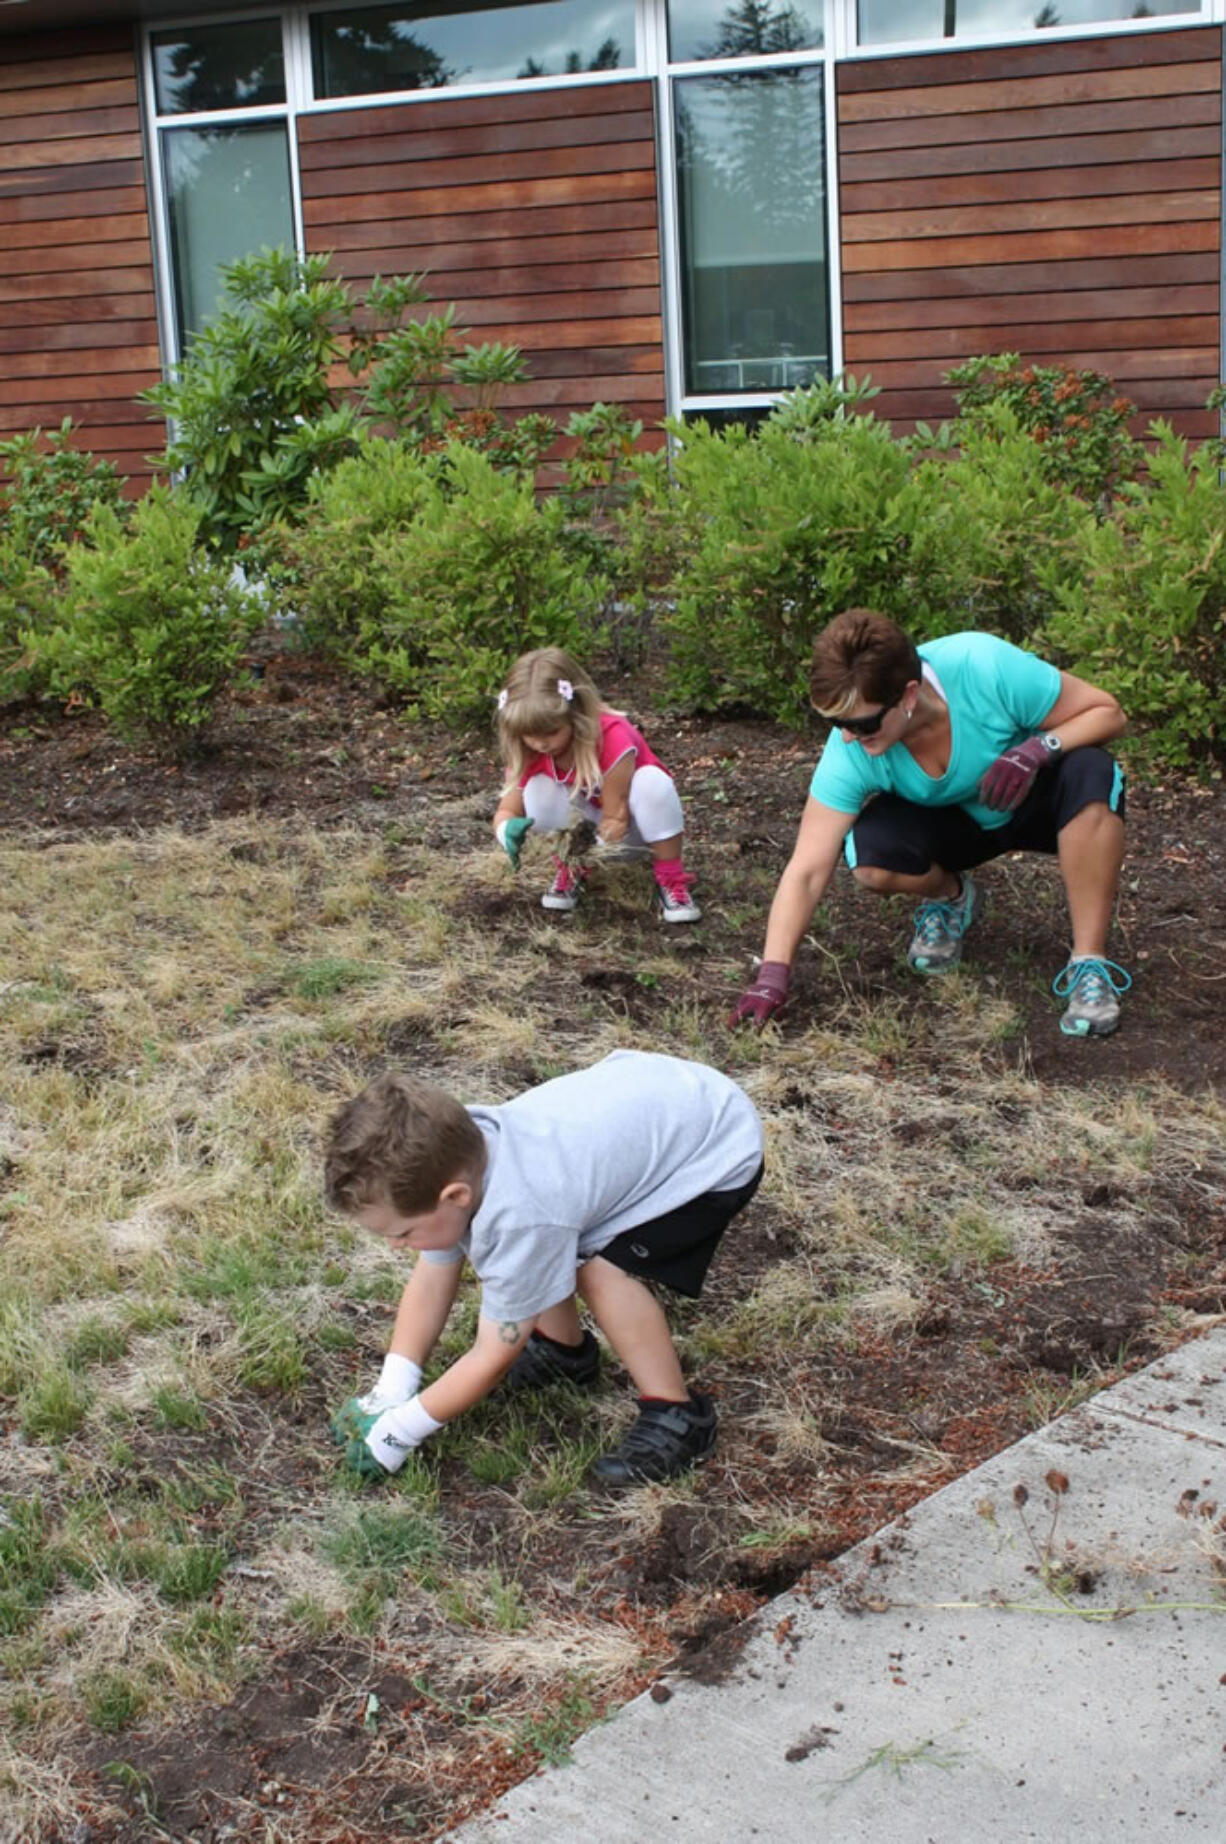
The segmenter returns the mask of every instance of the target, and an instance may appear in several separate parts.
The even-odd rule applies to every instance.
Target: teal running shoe
[[[1052,991],[1056,996],[1068,1000],[1059,1027],[1064,1034],[1077,1037],[1108,1035],[1117,1028],[1120,1014],[1119,996],[1128,991],[1132,984],[1131,976],[1114,962],[1097,957],[1078,957],[1070,960],[1052,982]]]
[[[957,899],[941,901],[932,900],[921,903],[913,918],[913,935],[908,951],[908,962],[914,970],[927,975],[942,973],[954,967],[961,959],[963,937],[983,908],[983,894],[967,872],[962,872],[962,893]]]

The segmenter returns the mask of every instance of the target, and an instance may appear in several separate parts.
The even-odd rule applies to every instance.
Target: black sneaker
[[[534,1331],[508,1371],[505,1382],[509,1388],[538,1388],[566,1381],[583,1388],[593,1387],[598,1380],[600,1367],[599,1344],[590,1329],[585,1329],[579,1347],[569,1347],[545,1338]]]
[[[688,1403],[649,1403],[642,1406],[638,1418],[615,1449],[597,1459],[591,1470],[594,1480],[612,1487],[661,1481],[680,1476],[709,1455],[716,1443],[717,1415],[710,1397],[693,1392]]]

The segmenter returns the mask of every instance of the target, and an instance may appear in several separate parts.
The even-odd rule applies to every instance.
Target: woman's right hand
[[[755,1029],[760,1029],[783,1008],[787,1000],[790,987],[790,966],[785,962],[762,961],[759,966],[752,982],[741,996],[728,1021],[731,1026],[749,1021]]]
[[[515,870],[519,869],[521,851],[525,836],[534,824],[532,819],[524,817],[509,817],[499,822],[495,829],[495,835],[499,844],[505,852]]]

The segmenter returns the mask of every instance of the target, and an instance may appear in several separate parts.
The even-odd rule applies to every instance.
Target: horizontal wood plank
[[[1130,379],[1160,380],[1216,377],[1217,349],[1171,347],[1160,350],[1124,351],[1097,346],[1062,349],[1045,356],[1042,362],[1100,371],[1126,388],[1126,394],[1131,395]],[[912,388],[933,387],[943,382],[946,372],[961,359],[957,357],[926,358],[918,357],[904,360],[881,360],[868,367],[878,385]],[[969,348],[961,357],[970,358],[981,354]],[[848,354],[848,363],[858,377],[862,375]]]
[[[869,183],[844,182],[840,189],[840,210],[848,217],[862,213],[922,210],[943,206],[990,205],[994,208],[1011,206],[1025,200],[1084,199],[1111,197],[1138,198],[1160,187],[1163,193],[1217,192],[1221,181],[1221,159],[1205,157],[1147,164],[1139,173],[1136,162],[1085,167],[1074,165],[1045,166],[1037,169],[967,173],[949,176],[930,174]],[[914,161],[905,162],[908,175],[914,172]]]
[[[964,143],[994,145],[1015,140],[1177,129],[1181,127],[1222,123],[1221,92],[1209,90],[1195,95],[1119,102],[1097,102],[1044,110],[1017,107],[978,115],[957,113],[881,122],[839,124],[839,146],[842,153],[878,152],[888,148],[916,148]]]
[[[1017,204],[970,205],[844,215],[841,228],[844,245],[937,237],[1021,234],[1068,229],[1089,232],[1099,227],[1171,224],[1205,220],[1220,221],[1220,193],[1216,191],[1189,192],[1134,193],[1123,197],[1080,197],[1024,201]]]
[[[70,267],[58,273],[13,274],[0,271],[0,302],[52,300],[78,301],[82,299],[122,297],[122,312],[133,313],[130,297],[135,294],[146,294],[153,300],[153,277],[151,265],[147,262],[126,268],[111,269]]]
[[[1181,99],[1201,93],[1220,94],[1220,74],[1215,60],[1203,62],[1036,75],[1021,83],[1011,77],[968,84],[937,83],[902,89],[840,95],[839,119],[848,123],[881,122],[970,113],[979,114],[1019,106],[1033,110],[1090,102],[1133,101],[1165,97]]]
[[[139,188],[144,191],[145,177],[143,160],[133,159],[79,163],[69,166],[38,167],[0,173],[0,199],[23,198],[32,201],[41,196],[68,195],[69,199],[99,191]]]
[[[342,225],[325,222],[313,228],[312,247],[328,249],[340,265],[359,260],[375,263],[386,274],[390,266],[414,270],[428,263],[443,268],[515,261],[516,247],[532,244],[533,250],[523,261],[531,261],[537,245],[553,244],[553,253],[541,252],[543,261],[578,259],[594,249],[593,236],[600,238],[595,254],[644,255],[657,249],[657,210],[654,198],[518,212],[512,210],[437,217],[417,221],[379,221],[369,224]],[[387,252],[396,252],[393,266]]]
[[[0,107],[0,115],[7,119],[48,117],[69,112],[89,113],[101,109],[136,106],[138,93],[135,72],[126,75],[90,81],[54,81],[38,87],[28,86],[8,90]]]
[[[77,376],[92,361],[80,350],[45,349],[7,354],[3,366],[4,376],[10,380]],[[155,343],[141,345],[129,345],[122,351],[122,357],[108,350],[102,363],[108,367],[121,361],[125,370],[157,370],[161,357]]]
[[[33,142],[19,140],[9,143],[0,143],[0,174],[19,172],[32,168],[45,168],[117,160],[144,159],[140,133],[102,134],[81,132],[80,137],[55,141],[40,140]]]
[[[577,261],[533,264],[529,261],[504,267],[474,267],[443,270],[441,263],[410,265],[411,273],[430,268],[426,284],[432,295],[466,303],[484,298],[538,301],[547,297],[573,299],[576,294],[598,294],[603,290],[655,290],[657,302],[661,268],[653,246],[651,255],[603,262]],[[338,264],[333,265],[351,281],[362,285],[378,273],[388,273],[388,265],[364,266],[358,270],[348,263],[342,272]],[[514,253],[524,253],[522,245]]]
[[[955,265],[928,270],[908,268],[843,276],[844,301],[931,299],[943,296],[1009,295],[1100,287],[1113,289],[1154,284],[1169,287],[1201,283],[1219,284],[1216,246],[1208,251],[1179,254],[1100,256],[1085,260],[1033,261]]]
[[[82,267],[82,250],[77,247],[57,247],[14,248],[6,255],[4,267],[9,278],[24,274],[50,274]],[[146,237],[125,242],[109,243],[104,246],[104,260],[109,266],[120,267],[129,264],[144,268],[150,263],[150,242]]]
[[[1029,170],[1066,170],[1120,164],[1124,171],[1134,166],[1166,176],[1167,162],[1204,157],[1216,161],[1220,154],[1220,133],[1216,121],[1211,125],[1177,125],[1145,131],[1075,135],[1039,135],[1020,141],[971,141],[945,146],[926,146],[922,156],[922,174],[933,179],[946,175],[1023,174]],[[845,186],[874,181],[909,181],[916,172],[916,157],[912,147],[873,149],[858,153],[840,152],[839,177]],[[1087,173],[1086,184],[1094,184],[1094,176]]]
[[[1121,69],[1130,67],[1217,60],[1221,54],[1220,31],[1198,26],[1192,28],[1053,41],[971,50],[944,48],[916,56],[844,60],[835,68],[838,97],[862,92],[911,88],[920,83],[944,84],[1006,79],[1014,82],[1064,71]]]
[[[7,196],[0,189],[0,225],[33,224],[37,223],[64,226],[65,220],[98,220],[116,214],[147,216],[147,201],[143,185],[128,187],[112,187],[102,191],[78,190],[49,193],[35,193],[22,196]],[[85,234],[92,235],[93,222]]]
[[[1076,259],[1096,256],[1166,254],[1200,250],[1218,250],[1220,229],[1213,219],[1200,222],[1055,231],[1025,236],[989,236],[900,241],[877,244],[844,245],[842,255],[844,272],[894,267],[939,268],[970,263]]]
[[[303,174],[352,167],[362,168],[407,160],[501,156],[510,153],[563,146],[576,147],[607,143],[626,145],[654,138],[654,115],[651,108],[605,115],[584,115],[523,122],[494,121],[487,124],[436,129],[414,125],[419,119],[417,111],[403,110],[395,132],[353,139],[299,142],[299,162]]]
[[[76,403],[89,404],[121,395],[130,402],[141,391],[157,383],[161,375],[159,368],[147,368],[143,370],[96,372],[72,376],[13,377],[0,375],[0,403],[27,406],[34,403],[64,406],[58,416],[70,413],[77,418]]]
[[[600,174],[598,183],[586,184],[584,174],[551,179],[515,181],[410,190],[406,173],[406,189],[347,198],[303,198],[304,224],[338,223],[473,212],[510,211],[582,204],[587,201],[656,200],[655,172],[648,170]]]
[[[360,108],[319,109],[298,117],[298,135],[301,143],[365,138],[388,133],[404,132],[406,112],[419,113],[432,130],[484,124],[611,114],[653,107],[652,84],[639,77],[559,90],[530,89],[493,95],[449,98],[434,92],[411,101]]]
[[[148,228],[147,214],[143,211],[111,216],[87,216],[64,219],[38,219],[31,221],[11,221],[4,227],[3,236],[9,257],[19,251],[61,247],[67,242],[76,246],[80,257],[88,259],[86,246],[133,242],[142,239]]]
[[[39,116],[15,115],[8,112],[0,113],[0,143],[40,144],[55,140],[77,140],[105,135],[139,132],[139,112],[134,103],[129,105],[94,109],[87,111]]]
[[[999,326],[971,324],[878,332],[847,331],[844,356],[851,366],[907,358],[945,358],[954,364],[969,352],[1024,351],[1028,358],[1094,346],[1101,350],[1143,350],[1153,347],[1153,323],[1149,320],[1109,319],[1082,322],[1061,320],[1053,323],[1019,322]],[[1162,326],[1162,344],[1214,349],[1219,339],[1220,329],[1217,313],[1201,316],[1173,316]]]
[[[313,174],[310,192],[312,199],[377,196],[386,192],[403,198],[407,193],[439,187],[454,188],[469,184],[502,187],[516,182],[582,175],[620,175],[635,171],[655,171],[654,142],[641,140],[622,144],[588,143],[575,147],[530,150],[504,155],[493,163],[485,156],[394,162],[363,168],[326,169]]]
[[[843,322],[846,332],[860,334],[904,328],[979,328],[995,345],[1009,345],[1003,331],[1011,326],[1055,325],[1079,321],[1138,321],[1146,323],[1187,314],[1217,315],[1220,305],[1220,289],[1215,283],[1197,286],[1076,290],[1020,295],[1013,291],[996,296],[943,296],[919,301],[909,294],[894,300],[844,303]]]
[[[111,354],[106,349],[117,347],[130,348],[157,347],[157,325],[154,319],[124,320],[93,318],[96,310],[92,308],[89,322],[82,321],[79,314],[70,321],[27,322],[6,311],[0,321],[0,353],[29,355],[33,349],[43,353],[71,349],[98,350],[100,364],[109,362]],[[44,313],[47,304],[39,304]]]

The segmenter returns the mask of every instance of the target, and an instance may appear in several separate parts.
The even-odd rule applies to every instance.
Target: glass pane
[[[243,23],[159,31],[151,39],[157,108],[159,113],[170,114],[284,102],[286,94],[280,18],[273,18]]]
[[[823,11],[821,0],[801,0],[801,4],[790,4],[788,0],[736,0],[723,6],[719,0],[668,0],[669,49],[673,62],[741,56],[760,55],[818,48],[823,45]]]
[[[180,340],[201,327],[222,302],[220,269],[267,246],[294,245],[288,150],[285,124],[275,122],[203,129],[172,129],[163,134],[171,249]]]
[[[1188,0],[858,0],[858,38],[861,45],[915,41],[922,42],[968,37],[1025,35],[1030,30],[1201,12],[1200,6]]]
[[[803,69],[681,79],[675,83],[686,391],[697,394],[791,389],[827,372],[829,351],[826,248],[824,111],[821,66]]]
[[[533,0],[527,4],[474,5],[471,0],[425,0],[421,3],[317,15],[311,20],[315,92],[320,98],[447,87],[456,84],[502,82],[572,73],[633,68],[635,63],[635,0]]]

